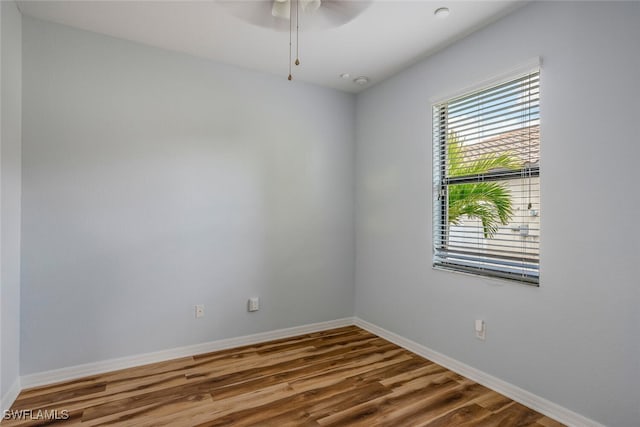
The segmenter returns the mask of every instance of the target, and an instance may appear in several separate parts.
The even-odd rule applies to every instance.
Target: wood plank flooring
[[[31,410],[23,420],[4,420],[2,426],[68,425],[97,426],[349,426],[477,426],[481,427],[504,426],[557,427],[561,424],[476,383],[355,326],[350,326],[316,333],[117,371],[23,391],[12,407],[12,411]],[[61,417],[68,413],[67,420],[37,420],[53,413]]]

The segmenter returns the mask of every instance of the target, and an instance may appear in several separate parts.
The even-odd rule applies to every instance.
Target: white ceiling
[[[460,38],[492,22],[523,4],[519,0],[497,1],[458,1],[446,0],[434,1],[374,0],[363,12],[349,22],[336,28],[320,29],[304,28],[305,22],[301,20],[300,47],[301,66],[293,69],[293,78],[349,92],[357,92],[378,82]],[[124,39],[213,59],[225,63],[275,74],[286,78],[288,74],[289,34],[250,24],[235,16],[229,4],[221,1],[19,1],[20,10],[26,15]],[[236,0],[232,6],[259,9],[257,1]],[[434,16],[434,10],[443,6],[449,7],[451,14],[444,19]],[[351,79],[361,75],[369,76],[371,82],[365,86],[357,86]],[[350,73],[350,80],[340,78],[341,73]]]

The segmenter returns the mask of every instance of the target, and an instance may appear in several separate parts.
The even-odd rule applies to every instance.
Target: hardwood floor
[[[337,329],[117,371],[23,391],[12,407],[13,411],[32,410],[26,420],[3,421],[2,426],[65,425],[100,426],[304,426],[509,426],[556,427],[560,424],[493,391],[357,327],[350,326]],[[52,414],[69,419],[54,421],[30,419]]]

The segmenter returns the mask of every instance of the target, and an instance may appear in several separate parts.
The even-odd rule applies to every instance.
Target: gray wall
[[[286,63],[281,76],[266,75],[24,17],[23,26],[23,161],[22,374],[339,318],[353,315],[354,249],[354,148],[355,96],[286,79]],[[247,297],[260,295],[263,308],[255,314],[246,313]],[[206,304],[206,317],[195,320],[193,304]]]
[[[3,397],[16,382],[19,374],[20,292],[20,232],[21,214],[20,210],[21,188],[21,21],[21,15],[13,1],[0,1],[1,28],[1,63],[0,148],[0,195],[1,199],[0,258],[1,269],[0,278],[0,397]]]
[[[356,314],[360,317],[610,426],[633,426],[640,420],[640,352],[638,340],[640,295],[637,272],[640,261],[640,228],[636,225],[640,206],[637,170],[640,148],[638,139],[640,55],[640,3],[543,2],[531,4],[357,97]],[[541,55],[542,115],[541,287],[537,288],[431,270],[431,98],[459,90]],[[473,322],[477,317],[487,320],[487,341],[474,339]]]

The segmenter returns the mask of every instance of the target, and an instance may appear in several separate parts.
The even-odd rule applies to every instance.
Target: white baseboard
[[[13,384],[4,396],[2,396],[0,404],[0,411],[2,414],[11,407],[19,394],[21,390],[21,378],[17,377]]]
[[[122,369],[128,368],[215,351],[300,335],[354,324],[354,317],[340,319],[299,326],[260,333],[170,349],[161,351],[107,360],[26,375],[21,377],[21,385],[23,389],[60,382]]]
[[[355,316],[354,321],[355,325],[398,345],[421,356],[445,367],[480,384],[498,392],[530,408],[571,427],[606,427],[599,423],[534,394],[454,359],[437,352],[417,343]]]

